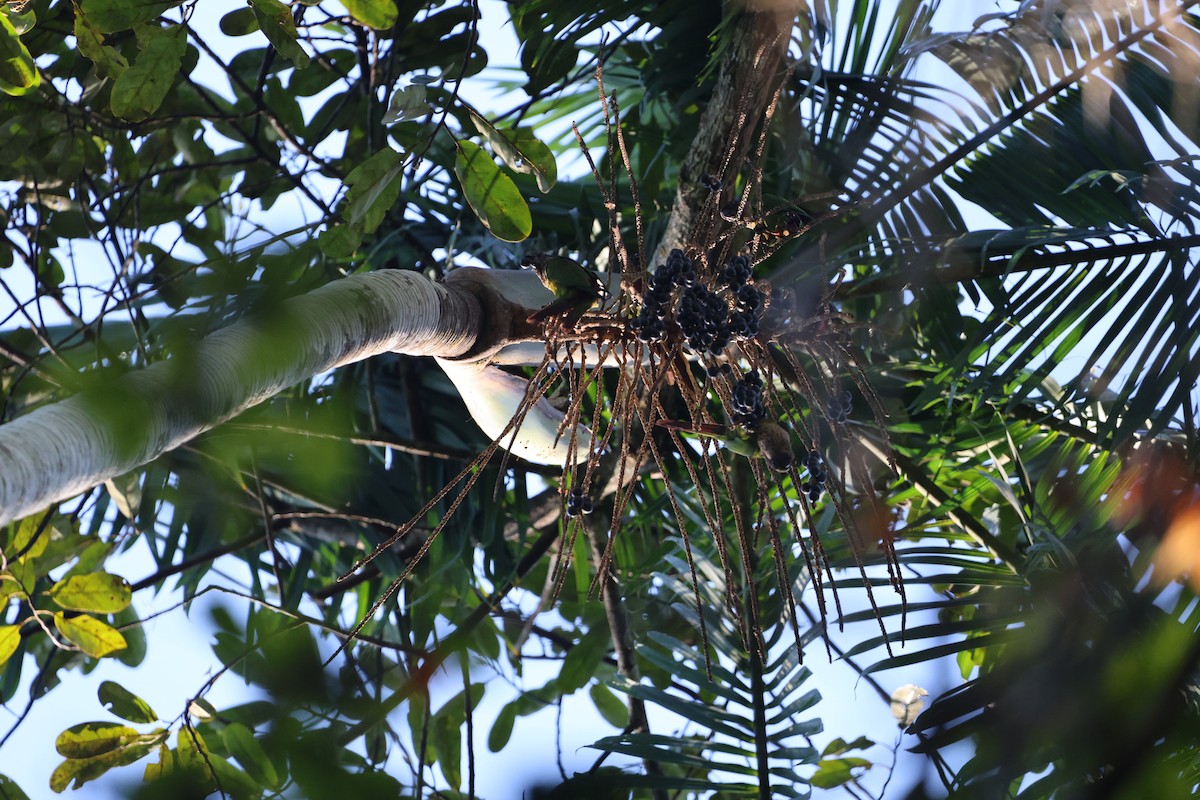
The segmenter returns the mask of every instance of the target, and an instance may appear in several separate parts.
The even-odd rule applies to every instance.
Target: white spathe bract
[[[572,430],[562,428],[565,415],[539,395],[516,430],[506,430],[518,412],[529,388],[529,381],[490,365],[435,359],[460,393],[472,417],[488,437],[499,441],[500,445],[515,455],[537,464],[566,466],[570,455]],[[591,448],[591,432],[585,425],[575,427],[575,463],[586,460]]]
[[[906,728],[913,723],[923,709],[925,704],[923,698],[929,694],[926,690],[913,684],[906,684],[896,689],[892,694],[890,700],[891,712],[901,727]]]

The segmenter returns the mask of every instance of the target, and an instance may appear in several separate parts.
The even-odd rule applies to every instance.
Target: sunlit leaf
[[[126,647],[126,641],[120,632],[93,617],[83,615],[68,617],[62,612],[55,612],[54,617],[55,625],[62,635],[88,655],[97,658],[103,657]]]
[[[21,40],[17,31],[5,12],[0,9],[0,90],[10,95],[21,96],[34,90],[40,85],[41,76],[29,51]]]
[[[67,758],[80,759],[89,758],[122,748],[140,740],[142,735],[138,730],[118,723],[100,722],[89,722],[75,725],[58,735],[55,745],[57,752]]]
[[[46,594],[64,609],[97,613],[115,613],[123,610],[131,604],[132,591],[127,581],[122,577],[107,573],[92,573],[90,574],[72,576],[56,583]]]
[[[478,218],[499,239],[514,242],[527,238],[532,231],[532,220],[528,206],[511,178],[504,174],[487,153],[480,147],[469,141],[459,140],[456,145],[455,173],[462,186],[465,198]]]
[[[55,793],[60,793],[73,783],[76,790],[88,782],[100,777],[111,769],[133,763],[147,755],[166,734],[165,730],[160,733],[145,736],[141,742],[134,743],[88,758],[68,758],[53,771],[50,780],[50,787]]]
[[[385,30],[392,27],[397,22],[398,12],[394,0],[343,0],[343,4],[355,20],[369,27],[379,30]]]
[[[0,625],[0,666],[9,660],[19,647],[21,642],[20,626],[16,625]]]

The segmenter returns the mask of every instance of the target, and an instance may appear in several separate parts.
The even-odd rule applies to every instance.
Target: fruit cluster
[[[750,432],[755,432],[766,419],[767,412],[762,400],[763,381],[756,371],[748,371],[744,377],[733,384],[731,393],[732,405],[730,417],[732,423]]]
[[[852,396],[850,391],[843,391],[838,395],[834,396],[829,399],[827,405],[828,419],[832,422],[843,423],[848,420],[852,406]]]
[[[820,497],[828,476],[822,463],[821,455],[816,452],[810,452],[807,458],[807,465],[810,479],[801,484],[800,489],[808,495],[810,503],[816,503]]]
[[[718,273],[715,287],[705,285],[698,275],[695,261],[680,250],[675,248],[655,271],[643,299],[643,306],[630,325],[641,341],[648,343],[658,342],[666,338],[669,321],[673,321],[689,350],[695,353],[721,355],[731,341],[751,339],[758,334],[760,321],[765,308],[765,299],[760,291],[748,282],[751,277],[750,261],[744,256],[734,256]]]
[[[591,498],[581,490],[574,490],[568,496],[565,510],[567,518],[573,518],[578,516],[591,514],[593,511],[593,503]]]

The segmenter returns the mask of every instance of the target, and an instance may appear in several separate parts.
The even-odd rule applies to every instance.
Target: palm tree
[[[1190,3],[1025,2],[979,20],[968,33],[940,32],[938,2],[610,4],[591,13],[535,1],[509,4],[529,100],[488,120],[453,88],[483,65],[472,5],[415,13],[411,24],[388,3],[347,3],[352,19],[255,2],[221,21],[226,34],[261,29],[272,44],[223,63],[201,35],[145,15],[123,18],[106,5],[47,3],[30,29],[13,10],[10,37],[41,70],[8,76],[9,174],[33,186],[6,209],[22,237],[9,242],[74,324],[53,331],[34,317],[1,340],[10,415],[88,386],[76,373],[162,362],[0,427],[0,452],[22,451],[43,464],[0,474],[2,518],[22,516],[108,479],[107,491],[9,527],[5,555],[18,599],[14,642],[49,675],[90,646],[63,612],[57,638],[35,623],[63,586],[48,575],[87,547],[79,519],[108,542],[144,536],[161,567],[139,590],[178,574],[190,595],[218,556],[236,553],[251,565],[253,596],[348,643],[341,693],[300,694],[269,665],[284,657],[321,687],[310,635],[265,610],[226,630],[223,663],[321,716],[290,745],[349,782],[375,773],[329,759],[359,741],[381,763],[403,703],[417,795],[437,764],[443,781],[475,791],[471,757],[464,780],[459,730],[485,688],[470,676],[484,662],[517,669],[536,641],[564,662],[557,679],[508,703],[491,726],[488,746],[505,746],[515,719],[582,689],[621,732],[595,747],[643,761],[637,773],[600,766],[558,789],[565,796],[625,785],[641,793],[743,791],[762,797],[804,795],[808,783],[862,792],[859,742],[816,751],[803,658],[817,640],[889,699],[875,672],[954,656],[965,679],[908,728],[953,793],[1042,795],[1180,793],[1195,783],[1190,717],[1178,701],[1197,664],[1193,593],[1170,584],[1192,568],[1195,453],[1194,141],[1197,22]],[[504,268],[536,252],[567,253],[614,274],[610,300],[572,324],[530,316],[549,299],[518,287],[528,273],[488,278],[491,291],[435,286],[442,248]],[[516,415],[466,433],[459,393],[425,363],[384,355],[310,382],[308,377],[382,350],[530,364],[514,385]],[[290,710],[268,718],[233,709],[180,733],[173,753],[211,784],[273,788],[252,747],[229,727],[285,729]],[[82,227],[97,232],[118,271],[108,295],[130,324],[88,323],[64,293],[60,249]],[[278,238],[234,256],[226,246],[241,197],[268,206],[292,192],[328,225],[321,237]],[[57,788],[143,756],[166,741],[102,731],[104,755],[67,746]],[[188,79],[158,90],[137,69],[187,64],[183,33],[230,77],[233,100]],[[194,362],[220,368],[201,404],[172,382],[145,418],[112,411]],[[716,343],[683,313],[685,293],[752,320],[747,335]],[[547,426],[552,469],[491,454],[515,447],[525,420]],[[425,692],[431,674],[463,650],[463,693],[434,711]],[[69,470],[46,442],[81,443],[64,418],[101,431]],[[582,146],[594,176],[556,183],[553,163]],[[136,631],[126,608],[76,607],[98,625]],[[972,735],[977,756],[959,771],[945,764],[940,748]],[[197,259],[141,233],[188,216],[178,233]],[[684,716],[689,732],[650,731],[648,704]],[[553,631],[511,599],[523,592],[560,616]],[[322,779],[294,764],[271,769],[312,793]],[[430,298],[380,302],[379,279]],[[879,631],[847,644],[837,626],[875,620]],[[315,113],[289,101],[336,85]],[[576,132],[553,142],[543,126],[570,117]],[[349,185],[335,214],[321,177]],[[356,47],[339,50],[321,31],[347,30]],[[573,43],[604,29],[609,37],[578,56]],[[153,321],[151,301],[191,312]],[[512,171],[502,170],[469,138],[476,133]],[[330,158],[326,138],[345,129],[344,152]],[[15,686],[24,658],[9,658],[4,686]],[[362,324],[349,336],[337,295]],[[869,598],[862,612],[841,605],[855,591]],[[77,113],[66,101],[75,84],[87,89]],[[510,343],[544,337],[536,355]],[[238,144],[214,153],[211,131]],[[219,354],[250,350],[249,368]],[[476,310],[445,312],[447,295]],[[72,29],[88,67],[64,42]],[[378,305],[358,307],[364,286]]]

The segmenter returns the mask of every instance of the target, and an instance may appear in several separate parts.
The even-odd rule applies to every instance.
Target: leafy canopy
[[[438,279],[454,261],[507,269],[546,253],[621,276],[611,303],[525,321],[550,347],[525,379],[564,396],[568,419],[589,425],[597,450],[564,474],[502,456],[470,425],[460,396],[433,364],[391,354],[304,382],[133,472],[0,531],[0,699],[31,707],[70,670],[145,658],[140,599],[161,589],[228,596],[215,614],[214,681],[185,691],[188,710],[168,720],[123,684],[98,682],[101,721],[62,721],[55,792],[141,762],[147,797],[189,790],[233,796],[468,796],[484,789],[474,749],[509,752],[517,719],[584,694],[615,732],[596,736],[597,761],[548,796],[804,796],[815,788],[886,786],[888,747],[912,747],[929,758],[947,791],[984,796],[1190,796],[1197,780],[1194,678],[1197,665],[1196,540],[1197,217],[1196,3],[1007,2],[966,30],[949,29],[935,0],[808,2],[777,16],[754,3],[610,0],[587,10],[548,0],[499,5],[519,42],[519,67],[491,74],[477,4],[375,0],[240,4],[35,0],[0,6],[0,270],[11,309],[0,306],[3,420],[97,387],[118,444],[138,435],[135,397],[105,392],[120,375],[169,359],[186,376],[196,340],[238,318],[267,319],[280,302],[355,272],[404,268]],[[895,707],[879,676],[953,658],[964,682],[935,700],[894,745],[846,732],[819,751],[822,705],[800,660],[818,641]],[[492,720],[475,714],[535,657],[554,662],[553,678],[508,694]],[[236,674],[272,699],[215,709],[203,695]],[[727,341],[682,310],[691,288],[729,328],[735,312],[748,327]],[[609,347],[621,370],[578,364],[580,343]],[[112,560],[129,550],[149,555],[152,573],[120,576]],[[509,104],[477,109],[463,93],[483,85]],[[949,764],[942,748],[969,737],[969,762]],[[672,247],[692,266],[657,279]],[[321,664],[363,622],[332,673]],[[449,699],[429,689],[459,667]],[[21,714],[0,742],[13,749]]]

